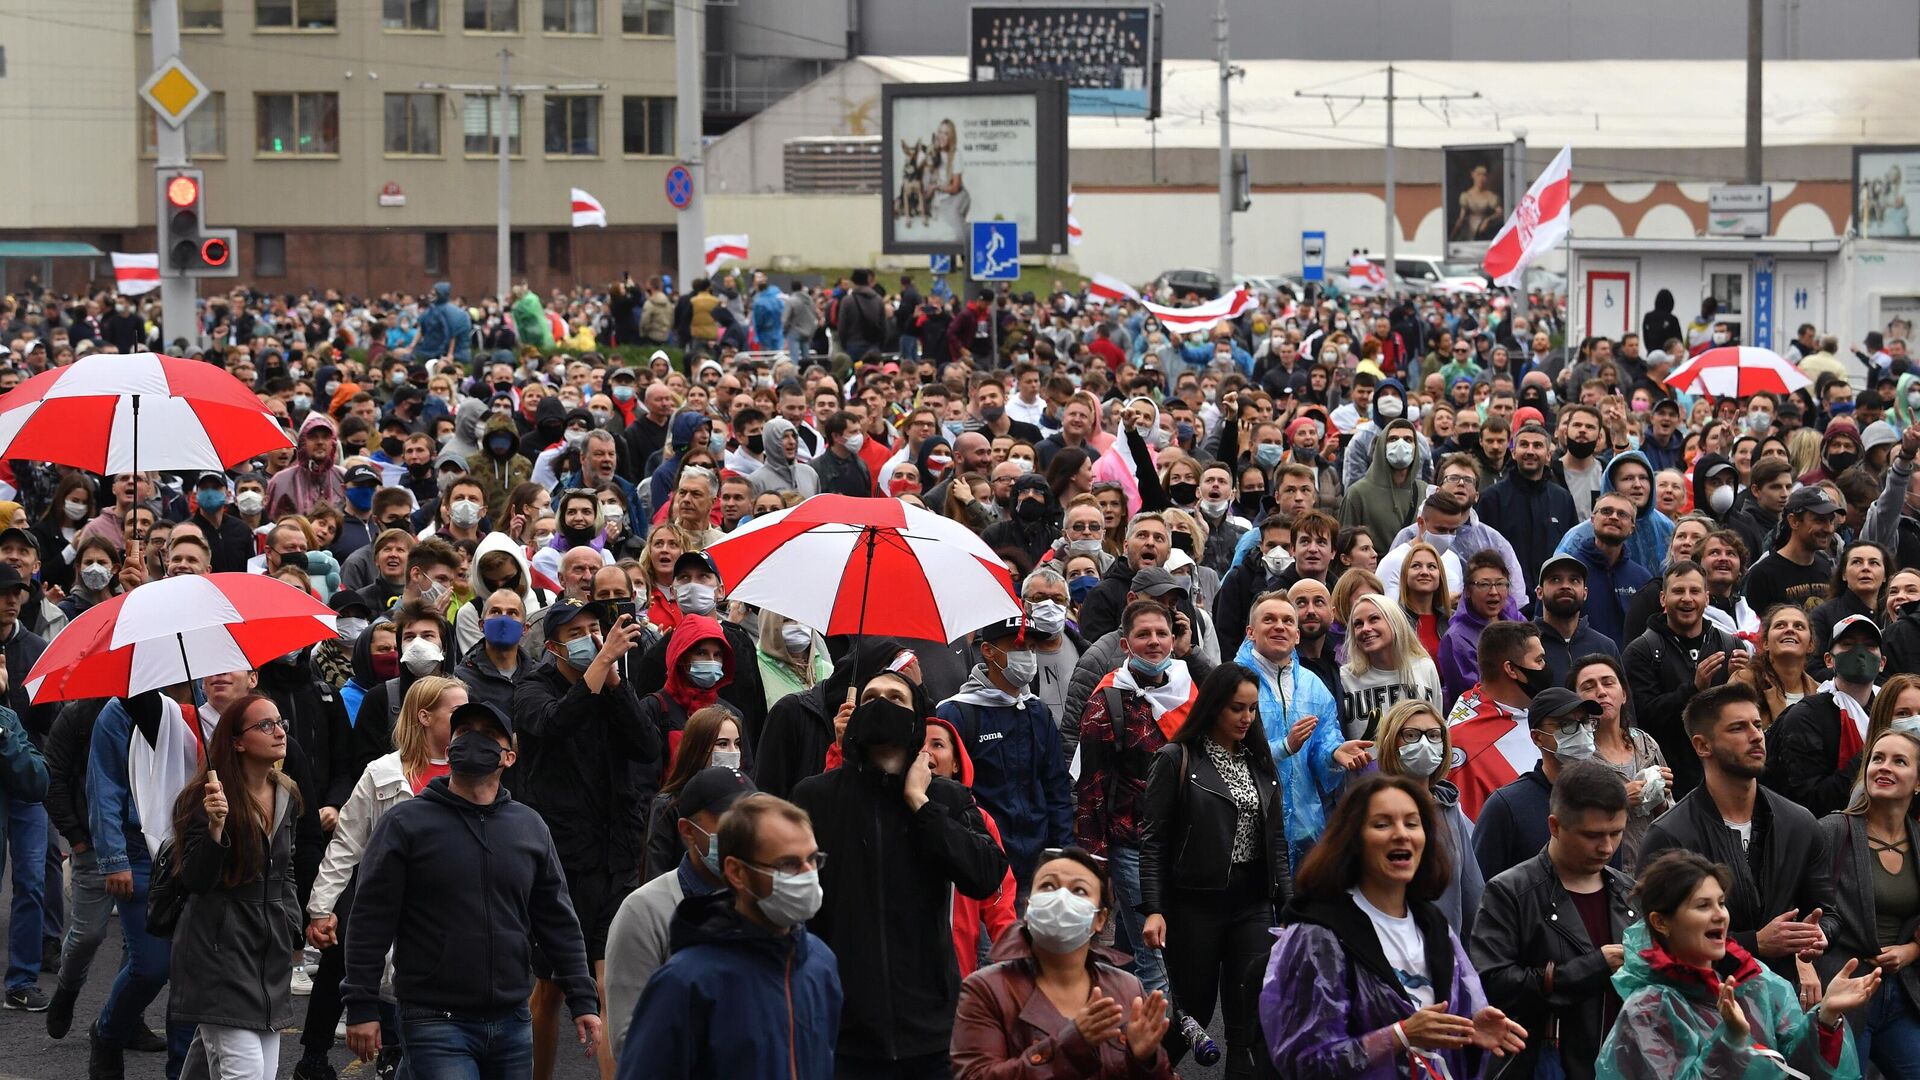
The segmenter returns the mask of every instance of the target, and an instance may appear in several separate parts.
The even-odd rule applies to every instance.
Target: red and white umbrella
[[[1021,614],[1008,570],[992,549],[962,524],[893,499],[817,495],[792,508],[755,519],[708,549],[731,599],[761,606],[829,635],[876,634],[950,642],[992,622]]]
[[[57,634],[27,676],[25,687],[34,703],[132,695],[220,673],[252,669],[269,660],[335,636],[335,612],[314,597],[275,578],[246,572],[156,579],[86,610]]]
[[[1811,380],[1781,356],[1767,349],[1749,346],[1724,346],[1706,350],[1674,370],[1666,380],[1669,385],[1685,392],[1710,395],[1717,398],[1742,397],[1763,391],[1782,395],[1811,386]]]
[[[215,364],[149,353],[89,355],[70,365],[41,372],[0,397],[0,459],[42,460],[107,474],[147,470],[218,471],[247,458],[293,445],[290,437],[249,388]]]

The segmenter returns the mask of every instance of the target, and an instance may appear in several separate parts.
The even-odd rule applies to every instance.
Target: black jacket
[[[376,826],[359,867],[341,992],[350,1025],[379,1019],[381,977],[389,947],[393,949],[393,989],[400,1004],[448,1012],[459,1018],[503,1019],[524,1005],[533,988],[531,951],[536,944],[553,966],[573,1017],[599,1014],[598,999],[582,936],[553,840],[540,816],[501,789],[494,802],[483,806],[467,802],[450,790],[447,778],[438,778],[415,797],[392,808]]]
[[[1254,598],[1266,591],[1279,587],[1281,582],[1267,571],[1261,549],[1256,545],[1249,548],[1237,564],[1233,565],[1223,577],[1212,604],[1212,614],[1216,635],[1223,644],[1222,651],[1223,658],[1234,653],[1245,636]],[[1085,634],[1084,616],[1081,625]]]
[[[1682,721],[1684,707],[1698,691],[1695,679],[1699,661],[1720,651],[1730,652],[1741,646],[1713,623],[1703,619],[1704,642],[1698,658],[1691,657],[1672,632],[1663,613],[1657,613],[1647,622],[1645,631],[1623,649],[1622,660],[1632,701],[1634,723],[1655,738],[1674,773],[1674,790],[1680,795],[1692,790],[1701,780],[1701,766]],[[1724,665],[1712,678],[1712,685],[1725,684],[1728,670]]]
[[[1225,890],[1229,885],[1238,808],[1200,738],[1188,743],[1169,743],[1155,752],[1148,777],[1139,860],[1139,913],[1167,914],[1169,894],[1176,890]],[[1248,752],[1249,771],[1262,802],[1261,833],[1269,899],[1282,904],[1291,897],[1291,876],[1282,807],[1275,768],[1266,755]]]
[[[1119,628],[1121,615],[1126,605],[1135,568],[1124,555],[1112,562],[1092,591],[1088,593],[1079,608],[1078,626],[1081,636],[1090,641],[1096,641],[1108,632]]]
[[[1558,543],[1577,522],[1575,503],[1571,493],[1545,473],[1537,480],[1528,480],[1515,469],[1481,493],[1476,509],[1480,522],[1505,536],[1513,548],[1525,581],[1525,593],[1529,598],[1534,593],[1539,569],[1554,552]]]
[[[1794,982],[1794,957],[1760,957],[1756,940],[1757,930],[1783,912],[1822,910],[1821,928],[1830,942],[1839,934],[1838,899],[1826,844],[1813,815],[1797,804],[1763,786],[1758,788],[1750,844],[1743,854],[1739,834],[1729,828],[1704,785],[1688,794],[1651,825],[1640,850],[1640,866],[1647,866],[1664,851],[1677,848],[1701,854],[1730,868],[1734,881],[1726,899],[1732,937],[1782,977]]]
[[[234,513],[223,513],[218,528],[203,514],[195,514],[192,521],[206,536],[212,549],[211,572],[245,572],[249,561],[257,551],[256,536]]]
[[[48,783],[44,804],[52,824],[72,848],[92,844],[87,797],[87,780],[92,729],[107,698],[74,700],[63,705],[46,740],[45,749]]]
[[[1920,603],[1908,603],[1885,630],[1883,638],[1884,674],[1920,674]],[[1920,563],[1903,563],[1902,566],[1920,566]]]
[[[768,712],[764,727],[756,738],[750,720],[746,738],[753,751],[750,759],[756,763],[752,772],[758,789],[787,798],[801,781],[822,772],[828,751],[835,741],[833,719],[852,684],[857,667],[871,676],[898,654],[903,644],[892,638],[864,638],[853,651],[838,661],[828,678],[807,689],[781,698]]]
[[[7,679],[5,704],[14,710],[35,744],[39,746],[50,729],[61,707],[58,703],[31,704],[26,688],[28,674],[44,652],[48,643],[45,638],[28,630],[23,622],[0,644],[0,656],[4,657]],[[37,605],[39,601],[37,594],[30,593],[28,602]]]
[[[631,681],[592,692],[584,679],[569,683],[556,666],[561,662],[551,656],[516,682],[513,714],[520,754],[513,789],[548,822],[561,862],[570,873],[611,871],[616,883],[636,881],[644,850],[646,803],[644,790],[650,778],[657,778],[662,746],[658,730],[643,718]]]
[[[265,1031],[284,1029],[293,1023],[290,986],[293,953],[301,947],[303,920],[295,883],[294,857],[297,799],[288,783],[275,786],[275,807],[268,839],[268,858],[259,876],[231,887],[223,880],[227,865],[236,854],[231,840],[216,843],[209,838],[204,814],[196,814],[178,839],[180,880],[189,897],[172,939],[169,1014],[174,1020]],[[231,799],[247,798],[234,777]]]
[[[1560,1041],[1562,1064],[1571,1080],[1591,1080],[1602,1043],[1622,1003],[1611,982],[1612,971],[1598,945],[1621,943],[1627,926],[1638,917],[1630,899],[1634,882],[1612,867],[1603,868],[1603,886],[1608,898],[1610,938],[1605,942],[1591,942],[1584,922],[1544,851],[1494,877],[1487,883],[1467,946],[1489,1002],[1528,1029],[1528,1048],[1506,1067],[1514,1077],[1533,1076],[1539,1048],[1555,1036]],[[1547,990],[1546,968],[1553,968],[1552,991]]]
[[[859,745],[857,727],[850,722],[846,765],[804,780],[794,787],[791,800],[811,816],[817,844],[834,855],[820,875],[826,899],[807,929],[825,941],[838,959],[845,997],[837,1052],[852,1058],[890,1061],[948,1052],[960,983],[951,930],[953,892],[979,900],[993,896],[1007,872],[1007,859],[989,834],[967,787],[941,777],[932,778],[927,802],[914,812],[906,806],[902,776],[883,774],[869,763]]]
[[[1840,903],[1840,933],[1829,942],[1828,950],[1813,962],[1822,980],[1830,980],[1850,958],[1860,960],[1858,971],[1867,969],[1882,950],[1878,938],[1877,915],[1873,884],[1876,859],[1867,840],[1865,815],[1834,813],[1820,819],[1819,825],[1826,842]],[[1894,977],[1909,1008],[1920,1008],[1920,969],[1909,964]],[[1913,850],[1920,850],[1920,823],[1908,816],[1905,823],[1908,840]],[[1900,941],[1912,940],[1920,917],[1909,917],[1900,928]],[[1903,870],[1912,874],[1910,865]]]
[[[308,800],[309,809],[317,811],[320,806],[342,807],[362,772],[354,767],[353,730],[339,695],[316,676],[307,652],[303,650],[295,661],[271,660],[258,667],[258,692],[273,699],[289,726],[289,732],[306,754],[317,798]]]
[[[1811,695],[1785,710],[1767,732],[1767,770],[1762,783],[1819,817],[1841,810],[1848,806],[1861,764],[1858,753],[1840,761],[1841,725],[1848,722],[1830,691]]]
[[[490,703],[512,716],[515,678],[530,667],[524,653],[519,659],[514,675],[503,674],[486,653],[486,641],[479,642],[464,655],[454,672],[454,677],[460,680],[468,691],[469,699]]]

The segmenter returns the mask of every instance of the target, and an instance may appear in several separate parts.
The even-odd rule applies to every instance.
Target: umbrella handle
[[[209,759],[203,728],[196,708],[188,718],[189,726],[195,735],[199,745],[201,759],[204,765]],[[183,664],[183,681],[189,684],[193,681],[183,635],[176,632],[176,638]],[[183,707],[183,715],[188,712],[187,707]],[[135,493],[137,497],[137,479]]]
[[[139,473],[137,468],[140,408],[141,395],[135,394],[130,397],[132,416],[132,478],[134,505],[139,505],[138,490]],[[134,557],[135,541],[133,528],[125,528],[126,558],[130,560]],[[185,657],[184,648],[182,643],[183,661]],[[135,514],[133,521],[139,520]]]

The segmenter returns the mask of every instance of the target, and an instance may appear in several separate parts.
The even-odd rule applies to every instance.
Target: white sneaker
[[[314,987],[311,977],[304,966],[297,966],[293,969],[291,983],[291,993],[296,996],[308,996]]]
[[[347,1034],[347,1026],[344,1017],[336,1024],[335,1035],[335,1039],[344,1040]]]

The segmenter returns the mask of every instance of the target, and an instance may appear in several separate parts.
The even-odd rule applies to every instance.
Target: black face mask
[[[1827,455],[1826,460],[1828,470],[1836,476],[1859,462],[1859,454],[1851,452],[1837,452]]]
[[[1036,523],[1042,520],[1046,514],[1046,505],[1041,499],[1021,499],[1014,505],[1014,516],[1023,523]]]
[[[912,710],[887,699],[876,697],[858,706],[849,721],[847,736],[850,741],[869,748],[898,747],[915,750],[922,744],[921,723]]]
[[[418,478],[422,478],[427,476],[431,473],[432,466],[431,462],[408,463],[407,467],[408,471],[411,476]]]
[[[1580,458],[1586,458],[1591,457],[1597,448],[1597,442],[1593,440],[1570,440],[1567,444],[1567,449],[1571,455]]]
[[[404,440],[395,436],[388,436],[381,439],[380,447],[387,455],[389,459],[396,460],[400,457],[404,448]]]
[[[1191,482],[1176,482],[1168,485],[1168,495],[1176,505],[1191,505],[1196,501],[1198,493],[1198,484]]]
[[[747,449],[752,455],[759,456],[764,453],[764,436],[757,433],[746,437],[745,444]]]
[[[461,733],[453,739],[448,748],[448,764],[451,773],[466,778],[481,778],[500,771],[504,750],[490,733],[470,730]]]
[[[1177,532],[1170,534],[1170,545],[1173,549],[1184,552],[1191,556],[1194,551],[1194,537],[1188,533]]]
[[[1543,693],[1554,685],[1550,668],[1546,667],[1535,669],[1522,667],[1515,663],[1515,668],[1523,678],[1523,684],[1530,699]]]
[[[590,526],[578,529],[568,526],[562,526],[560,531],[570,547],[575,547],[590,544],[595,535],[595,530]]]

